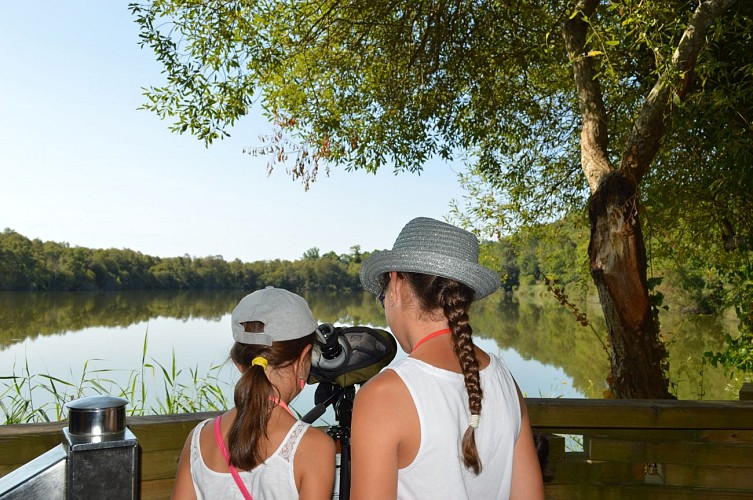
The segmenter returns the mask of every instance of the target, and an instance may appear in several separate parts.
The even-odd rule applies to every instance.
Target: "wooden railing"
[[[527,401],[534,430],[549,436],[549,464],[554,477],[546,485],[547,499],[632,499],[651,500],[726,499],[753,498],[753,402],[723,402],[615,400],[531,399]]]
[[[559,399],[527,399],[530,416],[536,432],[548,435],[549,449],[549,466],[554,476],[546,485],[547,499],[641,499],[728,499],[753,498],[753,401],[727,401],[719,402]],[[141,451],[141,499],[169,498],[178,458],[187,435],[198,422],[217,413],[202,413],[164,416],[129,417],[126,423],[138,439]],[[0,426],[0,477],[60,443],[65,422],[54,423]]]

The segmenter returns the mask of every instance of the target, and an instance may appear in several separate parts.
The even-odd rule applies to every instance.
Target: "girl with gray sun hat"
[[[352,426],[352,497],[360,499],[388,499],[468,498],[473,499],[543,498],[543,482],[524,399],[504,362],[474,345],[469,317],[470,303],[496,291],[501,283],[496,273],[478,263],[479,242],[472,233],[437,220],[422,217],[411,220],[403,227],[391,250],[374,253],[361,264],[360,279],[365,289],[378,296],[384,308],[387,322],[402,348],[408,355],[367,382],[356,395]]]

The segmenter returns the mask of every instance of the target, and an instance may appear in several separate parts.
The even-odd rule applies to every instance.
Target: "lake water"
[[[0,387],[9,391],[0,400],[7,407],[9,393],[29,390],[35,406],[49,405],[52,397],[46,388],[50,380],[27,376],[41,373],[72,384],[52,383],[68,399],[93,394],[93,386],[80,379],[111,380],[120,390],[136,380],[139,394],[142,384],[146,394],[143,404],[146,410],[165,400],[165,379],[176,377],[184,392],[200,384],[200,379],[210,373],[212,384],[220,386],[227,400],[232,402],[232,388],[239,375],[227,358],[232,341],[229,313],[245,292],[239,291],[142,291],[98,293],[42,293],[0,292],[0,377],[19,376],[28,383],[23,388],[8,390],[9,378]],[[526,396],[602,398],[609,362],[597,332],[606,332],[597,303],[583,306],[595,329],[580,327],[568,312],[547,295],[510,299],[499,292],[475,304],[471,317],[476,343],[505,360]],[[702,365],[701,358],[704,351],[721,349],[724,335],[735,327],[715,319],[666,315],[661,318],[664,337],[669,341],[671,390],[682,399],[734,399],[738,396],[721,370]],[[344,326],[363,325],[387,329],[382,310],[372,295],[361,292],[330,292],[314,291],[303,293],[318,321]],[[308,386],[292,405],[303,415],[313,406],[315,386]],[[330,409],[320,423],[333,423],[334,417]],[[75,386],[84,386],[80,394]]]

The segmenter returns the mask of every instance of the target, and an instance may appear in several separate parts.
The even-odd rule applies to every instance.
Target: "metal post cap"
[[[69,410],[69,433],[74,435],[99,436],[121,433],[125,430],[125,407],[128,403],[126,399],[105,395],[82,398],[69,402],[65,405]]]

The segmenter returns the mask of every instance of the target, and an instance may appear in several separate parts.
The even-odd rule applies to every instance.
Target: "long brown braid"
[[[275,403],[270,398],[280,398],[279,390],[269,381],[262,366],[252,364],[253,359],[258,356],[264,357],[271,366],[279,368],[289,366],[297,360],[307,345],[313,345],[317,336],[313,333],[298,339],[276,342],[269,346],[264,345],[235,343],[230,352],[231,359],[242,368],[243,373],[235,388],[234,401],[237,412],[227,438],[230,464],[242,470],[251,470],[264,461],[261,445],[267,439],[267,425]],[[264,324],[259,322],[248,322],[243,324],[245,331],[256,333],[263,332]]]
[[[419,301],[422,311],[433,311],[441,308],[449,324],[454,352],[462,369],[471,415],[481,415],[483,393],[480,382],[479,364],[475,353],[468,313],[476,293],[469,287],[452,279],[417,273],[397,272],[398,277],[405,279],[410,285]],[[469,425],[464,434],[462,441],[463,460],[465,465],[476,474],[480,474],[482,466],[475,441],[475,429]],[[386,287],[389,274],[382,277],[382,284]]]

